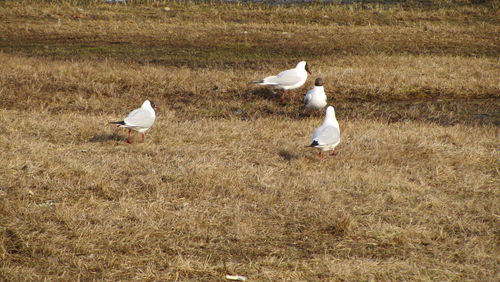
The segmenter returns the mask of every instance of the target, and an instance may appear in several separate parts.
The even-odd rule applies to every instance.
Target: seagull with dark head
[[[112,124],[116,124],[120,127],[128,128],[128,137],[126,142],[130,144],[131,130],[141,133],[142,137],[142,141],[144,144],[144,134],[154,123],[156,118],[156,114],[155,110],[160,109],[151,101],[146,99],[140,108],[134,110],[128,114],[126,118],[122,121],[110,122]]]
[[[326,96],[323,84],[323,80],[321,78],[317,78],[315,81],[314,87],[306,93],[306,94],[303,101],[307,109],[314,110],[319,110],[324,108],[327,104],[327,96]]]
[[[297,64],[295,68],[283,71],[273,76],[269,76],[261,80],[253,81],[251,83],[262,85],[267,85],[272,86],[276,88],[285,90],[285,92],[289,90],[295,89],[301,87],[305,83],[307,79],[308,73],[311,74],[309,66],[305,61],[302,61]]]
[[[333,106],[329,106],[326,111],[325,119],[322,125],[315,130],[313,134],[311,143],[308,147],[320,149],[319,156],[321,162],[323,159],[323,151],[332,151],[329,155],[337,155],[335,148],[340,142],[340,129],[339,124],[336,118],[335,113]]]

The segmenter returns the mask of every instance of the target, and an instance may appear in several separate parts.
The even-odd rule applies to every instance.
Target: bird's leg
[[[144,143],[144,137],[145,137],[143,132],[142,134],[141,132],[142,138],[142,143]]]
[[[338,152],[334,150],[330,152],[330,156],[334,156],[338,155]]]
[[[128,137],[126,143],[131,144],[130,138],[131,136],[131,130],[129,129],[128,133]]]
[[[323,162],[323,153],[321,150],[319,153],[320,162]]]

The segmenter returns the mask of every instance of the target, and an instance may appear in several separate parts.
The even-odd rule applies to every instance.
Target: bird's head
[[[323,82],[321,78],[317,78],[315,81],[315,84],[313,85],[318,86],[323,86]]]
[[[303,61],[302,61],[297,64],[296,68],[301,70],[302,69],[306,70],[307,73],[311,74],[310,67],[309,69],[309,64],[307,62]]]
[[[310,70],[309,64],[306,63],[305,66],[305,70],[310,74],[308,75],[312,75],[312,72]]]
[[[161,109],[157,106],[156,106],[154,102],[150,100],[146,100],[145,103],[149,102],[150,107],[154,109],[155,110],[159,110]]]

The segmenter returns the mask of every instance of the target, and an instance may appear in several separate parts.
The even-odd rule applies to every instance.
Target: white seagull
[[[129,113],[127,117],[123,121],[109,122],[112,124],[116,124],[120,127],[128,128],[129,129],[127,141],[126,142],[130,144],[131,129],[141,133],[143,144],[144,142],[144,134],[153,124],[156,118],[155,110],[159,109],[152,101],[146,100],[140,108],[136,109]]]
[[[327,104],[327,97],[324,90],[322,78],[318,78],[315,80],[315,84],[313,88],[307,92],[304,98],[304,103],[307,109],[311,109],[318,110],[324,108]]]
[[[320,160],[321,162],[323,159],[323,151],[332,151],[329,155],[336,155],[335,147],[340,143],[340,128],[337,120],[335,114],[334,108],[331,106],[329,106],[326,111],[325,119],[322,125],[316,129],[312,136],[312,140],[311,144],[306,147],[312,147],[317,148],[321,150],[319,154]]]
[[[311,74],[309,66],[305,61],[302,61],[297,64],[295,68],[283,71],[273,76],[269,76],[261,80],[253,81],[251,83],[262,85],[269,85],[279,89],[288,90],[295,89],[301,87],[305,83],[307,79],[308,73]]]

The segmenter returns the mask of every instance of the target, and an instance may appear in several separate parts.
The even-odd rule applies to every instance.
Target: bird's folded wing
[[[129,114],[124,120],[127,125],[135,126],[140,127],[147,127],[145,128],[152,126],[153,123],[155,118],[154,117],[149,111],[144,110],[140,108],[133,111],[129,113]]]
[[[340,133],[338,129],[333,126],[327,125],[326,126],[322,126],[315,131],[313,135],[313,140],[314,140],[318,141],[319,145],[328,145],[338,143],[340,139]]]
[[[299,75],[295,69],[290,69],[292,70],[287,70],[282,72],[275,76],[273,76],[267,77],[263,79],[264,83],[285,86],[292,85],[296,84],[301,81],[302,78]]]
[[[306,94],[304,98],[304,104],[308,104],[312,97],[312,90],[309,90]]]

